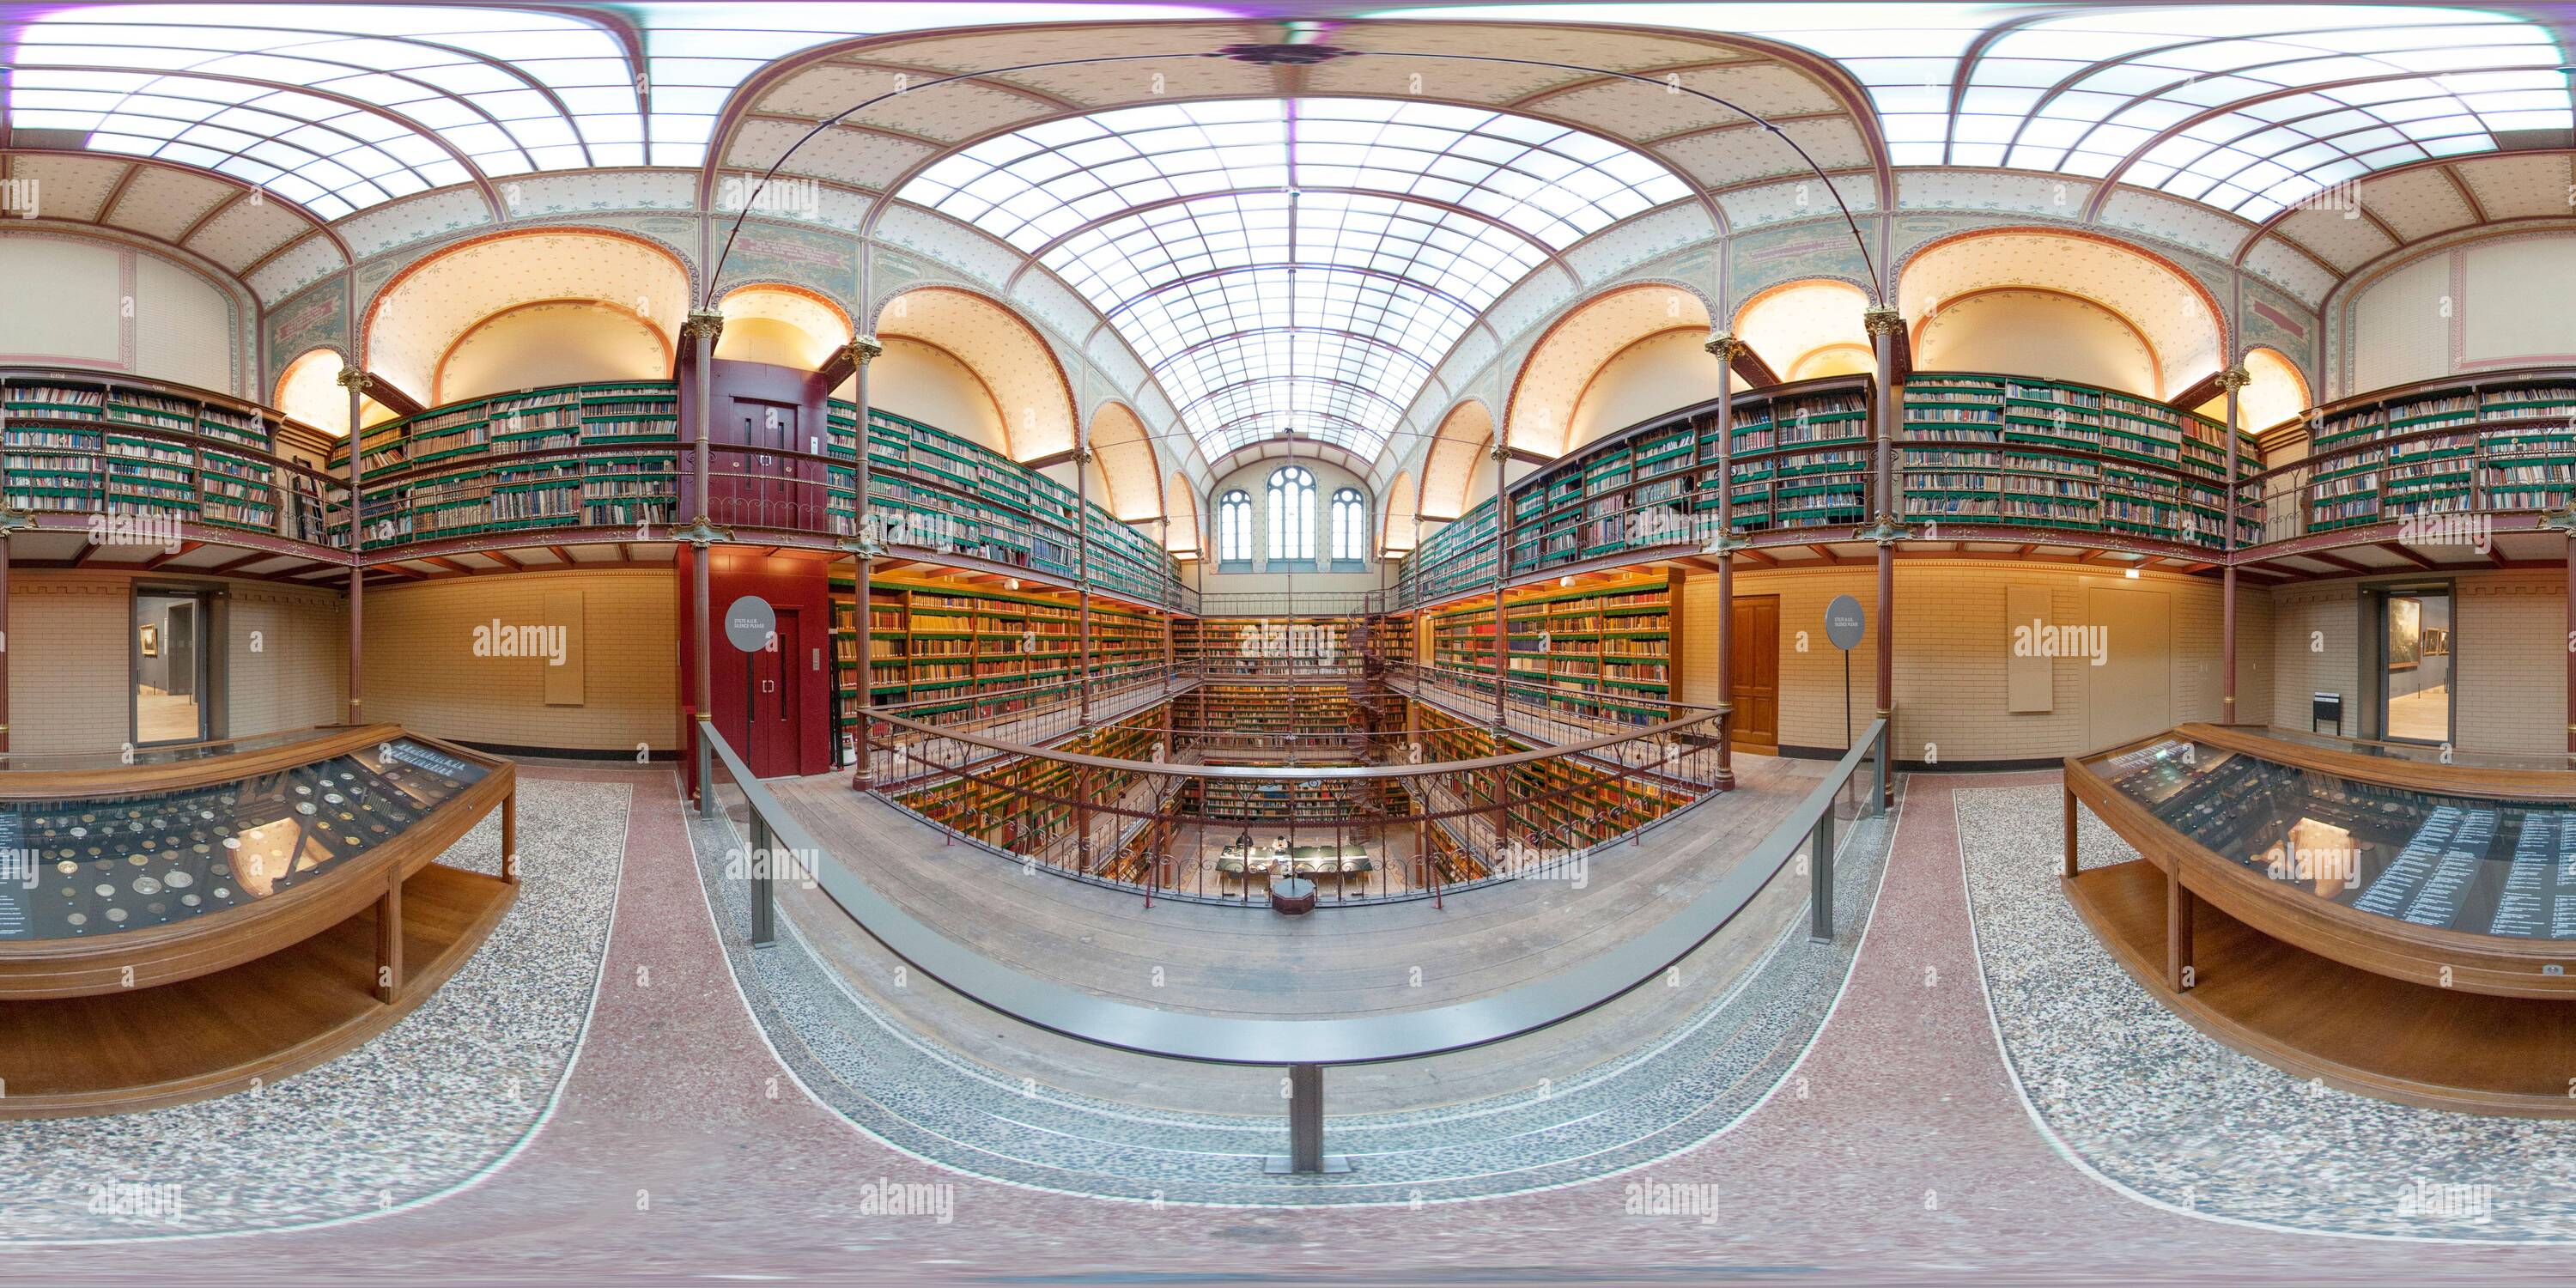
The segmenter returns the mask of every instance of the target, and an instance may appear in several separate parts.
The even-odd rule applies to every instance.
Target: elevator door
[[[819,460],[806,459],[814,447],[800,436],[800,408],[792,404],[736,396],[732,405],[742,451],[716,454],[715,508],[718,521],[757,527],[820,528],[824,520],[824,466]]]
[[[746,758],[755,775],[763,778],[797,774],[800,721],[798,660],[804,657],[801,615],[796,609],[776,609],[777,628],[771,647],[749,653],[746,668]]]

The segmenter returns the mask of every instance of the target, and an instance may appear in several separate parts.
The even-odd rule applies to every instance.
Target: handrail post
[[[1341,1174],[1353,1170],[1347,1157],[1323,1153],[1324,1120],[1322,1066],[1310,1063],[1288,1066],[1290,1154],[1266,1157],[1263,1170],[1268,1174]]]
[[[699,723],[694,752],[696,776],[695,780],[698,785],[698,814],[701,819],[712,820],[717,813],[710,781],[712,765],[712,748],[706,737],[706,722],[702,717]]]
[[[1830,942],[1833,938],[1833,907],[1832,900],[1835,817],[1833,804],[1829,801],[1819,816],[1811,837],[1810,863],[1812,920],[1810,938],[1816,942]]]
[[[1893,723],[1891,719],[1883,723],[1878,735],[1874,771],[1875,783],[1870,802],[1871,817],[1885,817],[1891,798],[1889,787],[1890,765]]]
[[[752,878],[750,943],[755,948],[772,946],[775,942],[774,867],[775,836],[765,815],[755,807],[750,810],[752,834],[749,874]]]

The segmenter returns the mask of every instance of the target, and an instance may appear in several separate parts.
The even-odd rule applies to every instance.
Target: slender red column
[[[692,342],[693,501],[688,534],[693,578],[692,635],[694,642],[694,709],[700,719],[712,719],[711,539],[711,375],[712,352],[721,334],[723,314],[712,311],[693,311],[684,327]],[[702,816],[711,814],[714,802],[708,778],[711,773],[707,749],[697,750],[698,796]],[[694,745],[701,741],[693,724],[688,739]]]
[[[347,392],[349,549],[352,561],[348,583],[348,633],[347,724],[362,724],[362,625],[363,569],[361,557],[365,542],[361,496],[362,468],[362,401],[372,380],[362,368],[352,365],[340,370],[336,380]]]
[[[6,529],[0,529],[0,756],[5,756],[9,749],[9,704],[7,634],[8,629],[9,575],[10,556]]]
[[[1719,791],[1732,790],[1736,784],[1731,755],[1732,732],[1735,720],[1733,698],[1733,545],[1736,539],[1732,523],[1733,361],[1747,346],[1730,332],[1713,334],[1703,347],[1720,363],[1716,416],[1718,499],[1718,540],[1717,677],[1719,724],[1716,782]],[[1680,667],[1682,659],[1675,657],[1673,664]],[[1676,615],[1683,606],[1674,604]]]
[[[1878,719],[1893,721],[1893,575],[1895,542],[1901,534],[1901,501],[1894,485],[1894,340],[1904,321],[1894,304],[1881,304],[1864,311],[1864,322],[1873,344],[1876,374],[1872,420],[1876,448],[1875,497],[1879,508],[1873,536],[1877,543],[1876,708]],[[1892,804],[1894,776],[1888,775],[1888,795],[1881,805]]]
[[[872,360],[883,353],[882,346],[872,338],[854,338],[847,347],[853,361],[853,387],[857,428],[857,456],[855,473],[857,529],[849,545],[854,551],[854,626],[857,640],[858,718],[854,741],[853,788],[865,792],[873,787],[873,638],[870,616],[873,557],[884,545],[882,525],[873,512],[869,432],[871,400],[870,373]]]
[[[2237,649],[2238,637],[2236,548],[2238,543],[2239,505],[2238,421],[2241,389],[2250,383],[2250,374],[2241,364],[2228,366],[2218,379],[2225,394],[2226,493],[2222,513],[2222,549],[2226,560],[2222,575],[2222,724],[2234,725],[2239,720]]]

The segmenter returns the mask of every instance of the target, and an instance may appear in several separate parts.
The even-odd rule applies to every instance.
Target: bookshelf
[[[1903,386],[1896,465],[1907,518],[2142,536],[2213,547],[2223,545],[2227,431],[2214,420],[2158,402],[2078,383],[1979,373],[1917,372]],[[1704,544],[1713,531],[1720,487],[1730,488],[1731,526],[1738,534],[1864,524],[1871,513],[1870,379],[1846,375],[1768,387],[1734,396],[1731,477],[1719,479],[1715,403],[1687,408],[1631,426],[1515,482],[1509,490],[1509,580],[1523,581],[1572,564],[1596,566],[1651,549]],[[1426,538],[1398,569],[1396,606],[1431,607],[1490,589],[1494,575],[1495,511],[1490,501]],[[2263,468],[2250,442],[2239,437],[2241,477]],[[2259,522],[2241,519],[2240,542],[2260,541]]]
[[[273,458],[272,416],[251,404],[162,383],[99,378],[75,372],[30,371],[0,374],[0,412],[5,412],[6,432],[0,439],[0,472],[5,472],[6,504],[27,510],[167,516],[185,522],[270,533],[280,532],[279,487],[286,482]],[[322,501],[315,495],[311,509],[317,518]]]
[[[1733,397],[1732,480],[1719,479],[1715,402],[1680,410],[1621,430],[1519,480],[1509,488],[1510,548],[1507,575],[1516,580],[1556,568],[1679,544],[1702,545],[1713,532],[1719,487],[1732,483],[1736,530],[1864,522],[1869,469],[1870,379],[1859,376],[1836,376],[1741,392]],[[1400,567],[1395,602],[1399,607],[1427,607],[1490,588],[1496,571],[1496,507],[1489,500],[1426,538]]]
[[[1360,674],[1362,661],[1351,645],[1351,618],[1299,616],[1293,617],[1206,617],[1192,620],[1196,662],[1208,677],[1307,674]]]
[[[1693,796],[1633,775],[1622,780],[1610,766],[1578,756],[1559,756],[1515,765],[1502,780],[1502,796],[1509,804],[1510,827],[1505,841],[1545,851],[1588,847],[1619,837],[1691,802]],[[1413,703],[1410,716],[1424,746],[1425,760],[1466,760],[1534,749],[1520,739],[1502,738],[1425,704]],[[1494,804],[1494,780],[1472,783],[1467,804],[1490,810]],[[1489,845],[1497,814],[1476,815],[1478,844]]]
[[[2310,533],[2365,525],[2422,514],[2487,509],[2555,509],[2576,499],[2576,394],[2576,370],[2533,369],[2401,386],[2319,408],[2310,445],[2311,457],[2340,452],[2334,461],[2311,473],[2306,519]]]
[[[997,848],[1069,867],[1075,861],[1074,810],[1067,802],[1087,792],[1086,799],[1113,800],[1122,797],[1141,775],[1132,771],[1099,771],[1077,784],[1075,768],[1062,762],[1023,756],[999,757],[968,767],[982,781],[950,776],[894,795],[897,803],[944,826]],[[1140,762],[1150,760],[1153,743],[1164,737],[1160,707],[1133,714],[1113,725],[1069,739],[1059,750]],[[1113,875],[1128,846],[1096,847],[1095,864],[1102,875]]]
[[[2148,537],[2214,548],[2224,545],[2227,431],[2218,421],[2148,399],[2072,382],[1976,373],[1917,372],[1904,383],[1897,467],[1908,520],[2043,528]],[[2238,438],[2239,477],[2260,473],[2263,464],[2248,441]],[[2259,520],[2240,515],[2239,542],[2260,541]]]
[[[1075,491],[990,449],[917,420],[871,406],[868,437],[872,506],[917,532],[946,534],[955,551],[984,561],[1028,568],[1070,584],[1079,581],[1078,531],[1088,530],[1092,589],[1156,605],[1174,603],[1178,566],[1151,536],[1116,519],[1096,503],[1083,510]],[[857,525],[855,466],[829,466],[831,520],[837,533],[855,532]],[[855,404],[833,399],[827,403],[828,453],[855,461],[859,448]]]
[[[537,529],[674,523],[681,466],[676,386],[670,381],[632,381],[539,388],[439,407],[362,432],[358,445],[362,475],[361,519],[370,544]],[[332,453],[331,466],[345,471],[349,450],[345,442]]]
[[[866,620],[872,638],[870,675],[859,676],[859,609],[853,579],[842,575],[831,580],[836,702],[834,740],[857,725],[865,686],[867,706],[910,705],[905,715],[929,723],[964,723],[1072,703],[1080,678],[1079,604],[1072,594],[1004,592],[986,585],[946,579],[876,578],[870,582]],[[1159,615],[1095,599],[1092,605],[1092,684],[1162,666],[1162,627]]]
[[[1348,734],[1361,728],[1361,716],[1348,684],[1338,682],[1311,684],[1228,684],[1212,679],[1174,698],[1174,722],[1185,738],[1193,731],[1235,740],[1276,739],[1281,750],[1318,741],[1318,736]],[[1303,743],[1292,743],[1289,735],[1307,735]]]
[[[1512,701],[1531,705],[1543,700],[1550,715],[1574,720],[1653,724],[1669,718],[1675,695],[1673,585],[1669,575],[1638,575],[1573,588],[1508,594],[1504,603]],[[1490,601],[1477,600],[1427,615],[1434,667],[1492,675],[1494,620]]]

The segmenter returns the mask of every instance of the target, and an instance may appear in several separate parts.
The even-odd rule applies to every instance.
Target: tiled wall
[[[2458,742],[2462,750],[2548,754],[2565,751],[2565,585],[2563,574],[2547,571],[2502,571],[2455,577],[2455,653]],[[2365,618],[2358,581],[2340,581],[2279,588],[2271,592],[2275,601],[2275,702],[2283,723],[2305,728],[2313,692],[2337,692],[2344,696],[2343,734],[2357,736],[2363,732],[2365,692],[2360,673]]]
[[[398,723],[430,735],[489,744],[541,748],[633,751],[640,742],[657,754],[671,751],[678,735],[677,604],[672,572],[658,568],[473,576],[369,589],[364,599],[365,718]],[[547,620],[548,596],[580,591],[583,605],[578,657],[567,662],[581,667],[580,705],[546,705],[546,659],[476,655],[473,629],[479,625],[565,625]]]
[[[131,613],[127,581],[124,577],[12,572],[6,661],[9,669],[11,751],[22,754],[114,750],[123,743],[130,724],[125,636]]]
[[[129,733],[128,647],[132,578],[116,573],[14,572],[11,578],[8,648],[12,750],[21,753],[95,752],[118,749]],[[245,580],[227,580],[216,612],[226,648],[216,686],[228,695],[227,719],[218,732],[239,737],[338,721],[345,709],[346,632],[339,596],[330,591]]]
[[[226,651],[229,682],[229,730],[235,737],[340,722],[346,720],[347,624],[343,596],[327,591],[256,582],[239,582],[230,591]]]
[[[2171,718],[2164,723],[2221,719],[2221,595],[2215,579],[2149,575],[2136,580],[2056,566],[1972,560],[1902,560],[1895,569],[1898,647],[1894,676],[1899,759],[1954,762],[2033,759],[2094,750],[2086,708],[2089,662],[2080,658],[2051,659],[2049,711],[2008,711],[2006,674],[2014,648],[2006,587],[2026,584],[2046,591],[2050,625],[2085,625],[2091,591],[2142,591],[2166,596],[2172,608],[2168,641]],[[1780,597],[1780,738],[1785,747],[1835,748],[1845,745],[1843,661],[1823,635],[1824,608],[1836,595],[1851,594],[1871,616],[1868,633],[1851,654],[1852,726],[1863,727],[1874,715],[1876,619],[1874,565],[1738,572],[1736,594]],[[1717,586],[1714,574],[1694,572],[1685,591],[1683,665],[1685,700],[1707,704],[1717,697]],[[2248,588],[2240,597],[2239,720],[2269,720],[2271,612],[2264,593]]]

